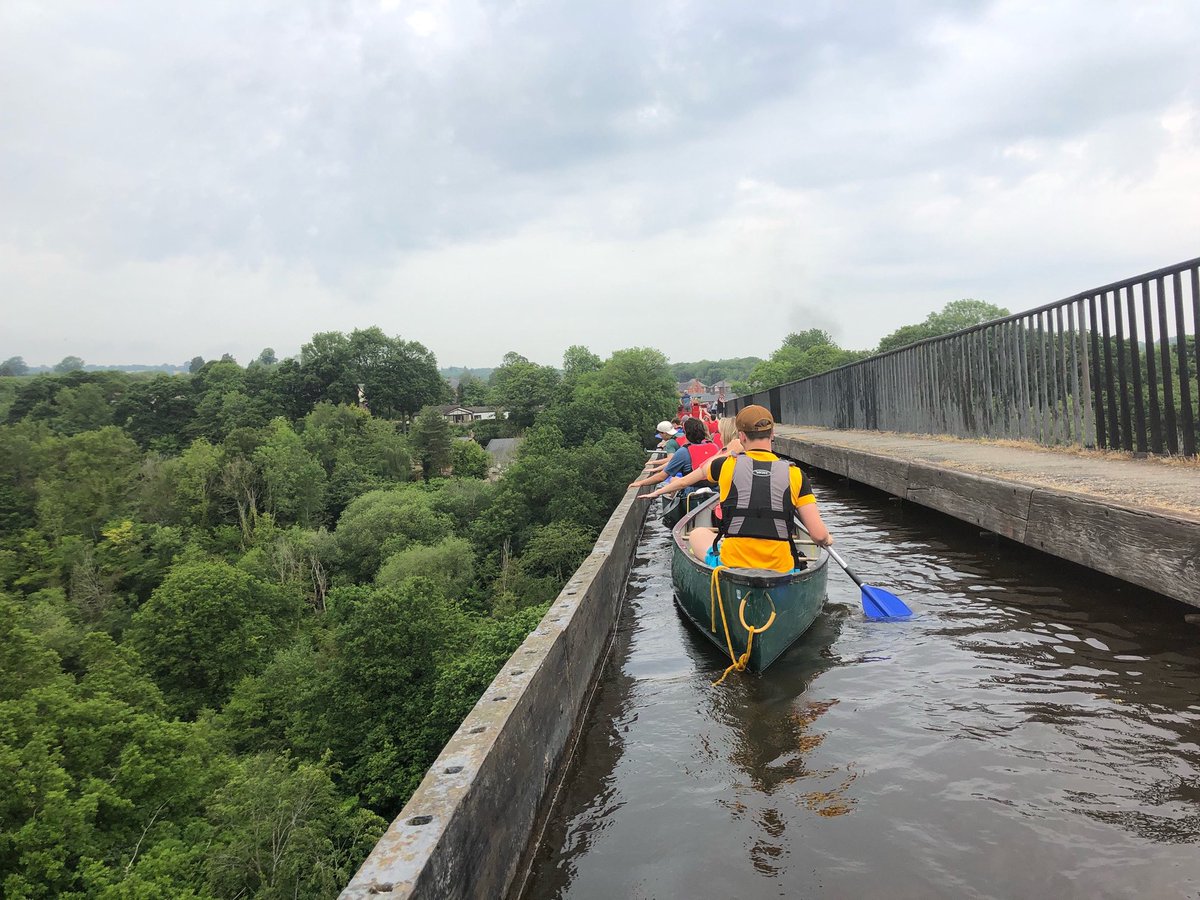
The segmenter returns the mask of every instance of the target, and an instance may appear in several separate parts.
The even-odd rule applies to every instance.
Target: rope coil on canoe
[[[732,671],[744,672],[750,657],[754,636],[766,632],[773,624],[776,618],[776,608],[773,600],[767,592],[763,594],[771,604],[771,614],[763,626],[753,626],[747,623],[745,617],[745,610],[750,594],[743,597],[739,609],[739,621],[748,634],[746,650],[739,656],[734,653],[720,586],[719,574],[726,566],[719,565],[714,567],[710,582],[710,631],[716,632],[716,611],[719,607],[727,647],[731,662],[719,679],[713,682],[713,686],[719,686]]]

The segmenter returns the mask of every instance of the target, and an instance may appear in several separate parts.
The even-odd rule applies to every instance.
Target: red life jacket
[[[690,459],[692,471],[700,470],[705,463],[719,452],[719,448],[713,443],[707,440],[700,443],[690,443],[686,445]]]

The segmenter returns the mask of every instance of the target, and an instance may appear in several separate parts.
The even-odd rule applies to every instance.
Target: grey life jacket
[[[791,496],[790,471],[792,464],[786,460],[761,461],[747,455],[733,458],[734,470],[728,495],[721,503],[722,515],[714,548],[723,537],[746,537],[787,542],[798,570],[806,567],[792,539],[795,511]]]
[[[750,537],[769,540],[791,541],[793,513],[790,484],[790,463],[784,460],[762,461],[746,455],[733,460],[734,469],[728,496],[721,502],[722,516],[720,529],[723,536],[736,537]]]

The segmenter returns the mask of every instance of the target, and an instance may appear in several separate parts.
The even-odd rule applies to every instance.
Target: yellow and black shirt
[[[719,550],[721,562],[725,566],[765,569],[784,572],[791,571],[794,565],[794,558],[790,541],[753,537],[727,535],[721,539]],[[708,478],[718,484],[721,500],[725,501],[729,496],[735,467],[739,459],[746,457],[763,462],[779,462],[779,457],[768,450],[751,450],[738,457],[718,457],[708,464]],[[811,490],[799,467],[791,466],[788,473],[791,505],[797,512],[802,506],[816,502]],[[723,514],[730,515],[728,509]]]

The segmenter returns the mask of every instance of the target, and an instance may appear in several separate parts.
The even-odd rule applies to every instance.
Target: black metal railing
[[[1200,262],[1197,258],[938,338],[932,338],[818,375],[733,399],[732,410],[754,402],[767,406],[779,422],[842,428],[952,434],[960,437],[1025,440],[1047,445],[1068,445],[1196,457],[1200,394],[1196,338],[1200,312]]]

